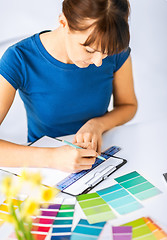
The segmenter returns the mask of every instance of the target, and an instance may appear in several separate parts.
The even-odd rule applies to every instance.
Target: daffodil
[[[11,198],[12,198],[16,196],[19,192],[21,187],[17,180],[15,178],[15,182],[13,178],[14,177],[8,176],[4,178],[1,183],[1,189],[2,193],[8,198],[6,199]]]
[[[29,181],[30,180],[30,176],[29,172],[28,172],[24,169],[23,169],[20,176],[21,180],[25,181]]]
[[[4,214],[3,221],[8,222],[14,224],[15,224],[15,220],[14,220],[13,216],[12,216],[8,214],[6,214],[5,216]]]
[[[35,185],[37,185],[37,186],[41,184],[42,180],[42,177],[40,173],[38,171],[37,173],[33,173],[31,178],[31,182]]]
[[[29,219],[29,217],[31,217],[33,215],[38,215],[39,213],[39,203],[33,199],[28,198],[24,203],[22,206],[20,215],[21,215],[22,218]]]
[[[32,217],[40,214],[40,207],[41,203],[44,204],[49,204],[59,192],[59,190],[53,187],[46,187],[41,184],[42,180],[42,177],[40,173],[28,172],[25,170],[23,170],[19,178],[9,176],[5,177],[1,183],[1,188],[6,197],[5,205],[6,203],[6,208],[9,212],[9,214],[5,214],[3,221],[7,221],[13,224],[15,229],[15,233],[18,240],[34,240],[32,233],[31,235],[32,223]],[[26,199],[27,200],[22,201],[17,195],[23,191],[27,191],[30,187],[31,192],[31,196]],[[33,190],[32,188],[33,185]]]
[[[42,176],[41,176],[40,172],[33,173],[32,171],[32,173],[28,172],[24,169],[21,173],[20,177],[22,181],[26,181],[31,183],[32,185],[36,186],[40,185],[42,180]]]
[[[53,199],[56,195],[57,194],[59,193],[59,190],[53,187],[42,187],[41,192],[41,200],[45,202],[49,202],[49,201],[53,200]]]
[[[12,186],[12,178],[8,176],[6,177],[2,180],[1,187],[1,189],[2,193],[3,193],[7,196],[10,194]]]

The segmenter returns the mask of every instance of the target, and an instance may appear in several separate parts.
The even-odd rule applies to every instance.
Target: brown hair
[[[93,44],[100,48],[103,53],[107,53],[109,55],[115,54],[120,52],[127,48],[129,45],[130,36],[129,31],[128,19],[130,8],[128,0],[63,0],[63,12],[68,22],[69,27],[71,31],[83,31],[88,29],[93,26],[95,27],[83,45],[86,46],[90,46]],[[86,24],[85,20],[89,20],[94,18],[93,24]]]

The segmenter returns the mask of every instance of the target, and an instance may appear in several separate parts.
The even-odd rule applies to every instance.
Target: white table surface
[[[115,178],[128,173],[132,171],[136,171],[161,190],[163,193],[142,202],[144,208],[125,215],[120,215],[115,219],[108,222],[109,225],[118,225],[123,224],[141,217],[149,217],[153,219],[156,223],[166,231],[167,231],[167,183],[163,177],[163,173],[167,172],[166,140],[167,132],[166,119],[146,123],[126,125],[121,126],[107,132],[103,136],[103,140],[102,151],[113,145],[119,146],[123,149],[115,155],[125,158],[128,162],[124,166],[114,173],[107,179],[94,188],[91,192],[94,192],[103,188],[108,187],[115,184],[114,178]],[[75,210],[73,229],[81,217],[85,219],[85,217],[77,202]],[[67,194],[61,193],[60,192],[59,197],[67,198],[72,197]],[[74,136],[65,136],[64,139],[71,141]],[[101,239],[107,239],[104,234]]]
[[[118,225],[123,224],[141,217],[150,217],[165,230],[167,231],[167,183],[163,177],[163,173],[167,172],[167,161],[166,150],[167,123],[167,119],[163,119],[158,121],[140,124],[128,125],[121,126],[107,132],[103,136],[103,144],[102,151],[113,145],[119,146],[123,149],[115,155],[124,158],[128,160],[127,164],[111,175],[108,179],[104,181],[94,188],[91,192],[93,192],[112,185],[117,183],[113,179],[120,176],[132,171],[136,171],[161,190],[163,193],[142,202],[144,208],[125,215],[120,216],[116,219],[109,222],[114,225]],[[81,212],[80,209],[77,209],[79,212],[78,216]],[[70,140],[67,136],[66,138]],[[77,210],[76,213],[77,216]]]

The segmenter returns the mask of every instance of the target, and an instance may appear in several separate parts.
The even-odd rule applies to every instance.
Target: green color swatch
[[[71,234],[71,230],[73,221],[74,211],[75,206],[75,202],[73,200],[73,202],[71,205],[72,200],[70,199],[66,199],[61,206],[57,215],[53,223],[52,228],[51,240],[66,239],[70,239]]]
[[[135,171],[128,174],[122,176],[115,179],[122,187],[126,189],[137,198],[140,200],[144,200],[159,194],[162,192],[138,173]]]
[[[156,238],[150,229],[147,225],[143,218],[141,218],[134,221],[130,222],[129,222],[121,226],[132,226],[132,238],[133,240],[137,239],[144,240],[156,240]]]
[[[89,224],[97,223],[100,222],[110,220],[116,217],[111,209],[105,201],[96,193],[91,193],[89,194],[84,194],[77,197],[77,201],[79,202],[80,206],[87,217]]]
[[[94,224],[89,224],[87,220],[81,218],[79,222],[72,233],[71,238],[71,240],[97,240],[105,224],[105,222],[98,223]]]
[[[129,192],[124,189],[121,185],[117,184],[112,186],[101,190],[96,192],[106,201],[106,202],[120,214],[126,214],[134,211],[139,209],[143,207],[133,196],[129,194]]]

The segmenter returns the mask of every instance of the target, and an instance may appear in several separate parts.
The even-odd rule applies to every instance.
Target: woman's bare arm
[[[91,168],[92,165],[95,161],[97,154],[94,150],[88,149],[76,149],[72,147],[68,146],[64,146],[56,148],[43,148],[26,146],[13,143],[6,141],[0,139],[0,166],[3,167],[45,167],[54,168],[69,172],[73,172]],[[0,74],[0,124],[2,123],[10,108],[13,102],[15,95],[16,91]]]

